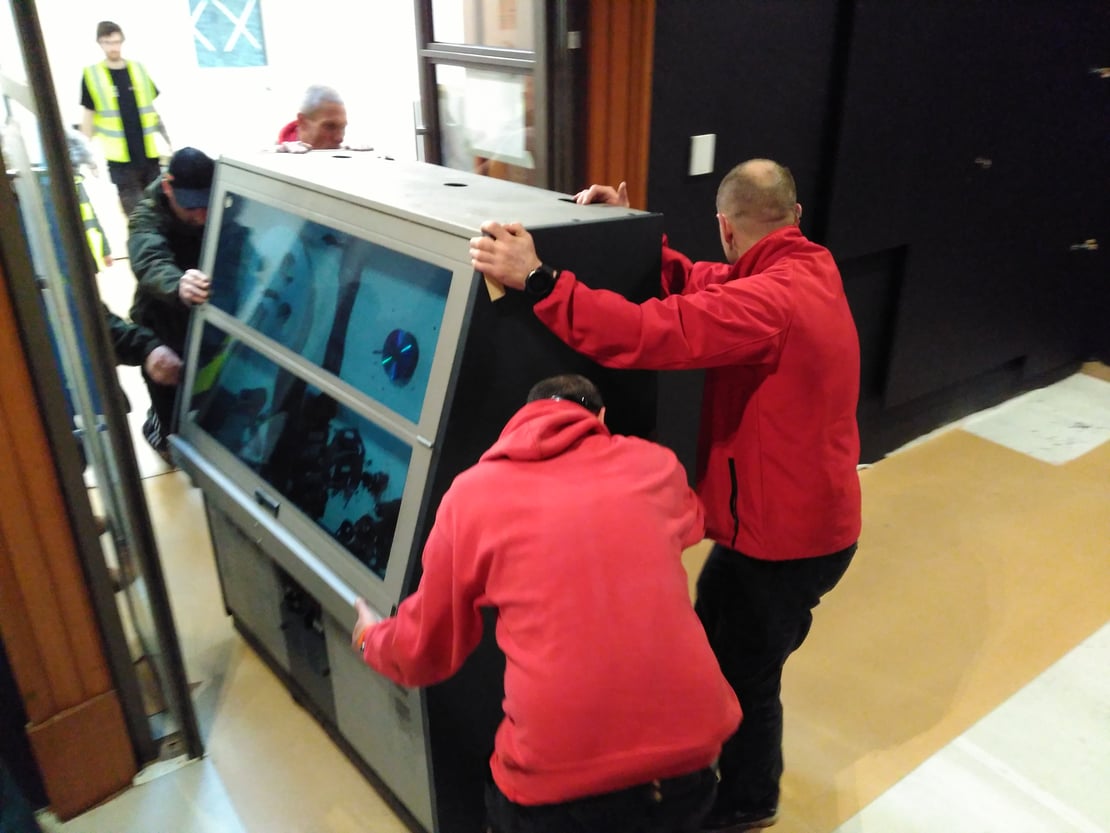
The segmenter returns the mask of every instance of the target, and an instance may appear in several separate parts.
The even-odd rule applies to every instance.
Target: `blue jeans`
[[[707,768],[687,775],[658,781],[608,793],[555,804],[529,806],[513,803],[491,782],[486,789],[487,833],[697,833],[702,820],[711,808],[716,793],[717,779],[714,769]]]
[[[738,731],[724,745],[719,763],[720,781],[714,814],[738,811],[772,811],[778,807],[780,778],[783,770],[782,740],[783,712],[780,696],[782,671],[787,658],[804,642],[812,623],[812,610],[823,596],[839,582],[856,550],[856,545],[826,556],[785,561],[757,560],[718,544],[712,550],[698,579],[696,608],[723,673],[735,691],[744,715]]]

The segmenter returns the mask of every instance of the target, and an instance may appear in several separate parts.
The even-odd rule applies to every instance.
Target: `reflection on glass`
[[[451,280],[450,271],[238,194],[226,194],[214,266],[211,303],[341,379],[412,422],[419,420]],[[205,341],[205,363],[219,346]],[[202,378],[218,369],[201,364]]]
[[[538,184],[534,158],[534,89],[533,76],[440,64],[435,67],[442,134],[443,162],[447,167],[473,171],[496,178],[533,185]]]
[[[205,343],[222,345],[211,366],[218,368],[210,380],[195,382],[190,409],[197,424],[328,533],[356,559],[381,578],[385,575],[411,455],[409,446],[309,384],[208,324],[204,335]]]
[[[432,0],[433,40],[439,42],[523,50],[534,50],[532,0]]]

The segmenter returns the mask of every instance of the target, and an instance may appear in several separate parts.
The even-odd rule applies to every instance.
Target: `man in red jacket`
[[[534,314],[567,344],[610,368],[707,369],[702,406],[697,487],[706,507],[708,536],[716,542],[699,579],[697,609],[723,670],[740,699],[746,718],[722,751],[718,801],[703,829],[735,832],[769,826],[777,817],[782,759],[781,673],[787,657],[803,643],[812,622],[812,607],[839,581],[855,552],[861,524],[856,411],[859,386],[859,341],[836,266],[828,250],[804,238],[798,226],[801,210],[790,171],[770,160],[754,159],[737,166],[722,180],[717,197],[719,232],[727,263],[693,262],[663,244],[663,297],[637,305],[615,294],[587,288],[570,273],[543,264],[527,231],[519,224],[486,223],[469,245],[474,268],[490,278],[536,297]],[[629,205],[624,183],[618,189],[596,185],[576,195],[576,201]]]
[[[540,381],[478,464],[459,475],[443,498],[423,553],[423,574],[416,592],[402,602],[395,616],[383,621],[360,599],[352,643],[371,667],[404,686],[426,686],[450,677],[477,646],[482,632],[481,606],[497,608],[496,640],[506,656],[504,712],[490,761],[493,783],[486,796],[487,822],[492,833],[586,830],[610,833],[695,833],[712,804],[717,785],[713,764],[741,717],[735,696],[720,669],[690,602],[681,552],[703,537],[703,512],[673,452],[645,440],[609,434],[598,389],[582,376],[566,375]]]
[[[313,85],[307,88],[295,119],[280,129],[277,141],[278,149],[290,152],[301,152],[308,150],[338,149],[342,147],[347,125],[347,112],[342,98],[335,89],[324,85]]]

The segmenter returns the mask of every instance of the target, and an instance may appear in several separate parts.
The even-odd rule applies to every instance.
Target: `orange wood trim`
[[[30,719],[44,719],[58,710],[46,671],[38,652],[35,637],[27,611],[27,606],[12,565],[12,550],[0,516],[0,633],[26,712]],[[9,447],[4,429],[4,436],[0,443],[0,455],[8,455]]]
[[[114,691],[98,696],[29,728],[28,736],[43,779],[52,810],[64,821],[127,787],[138,769],[129,743],[121,707]]]
[[[0,626],[29,718],[34,722],[111,690],[111,679],[51,452],[41,420],[4,273],[0,269],[0,358],[5,370],[0,376],[0,459],[4,460],[0,483],[0,536],[3,540],[0,596],[6,603],[0,607]]]
[[[590,4],[588,21],[587,94],[587,114],[586,183],[608,183],[610,174],[605,165],[605,150],[610,128],[608,119],[610,83],[609,74],[609,55],[606,38],[611,29],[610,4],[605,0],[599,0]]]
[[[617,184],[627,180],[632,206],[643,207],[646,201],[650,140],[651,94],[655,9],[655,0],[594,0],[590,4],[588,22],[587,146],[585,167],[589,183]]]

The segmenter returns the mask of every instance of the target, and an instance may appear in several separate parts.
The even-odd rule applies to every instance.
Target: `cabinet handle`
[[[1110,67],[1094,67],[1090,69],[1090,73],[1097,76],[1101,79],[1110,79]]]
[[[255,498],[257,503],[271,512],[276,518],[281,504],[260,489],[255,491]]]
[[[1070,251],[1096,251],[1100,248],[1097,239],[1087,239],[1081,243],[1073,244],[1069,247]]]
[[[976,157],[974,160],[974,164],[975,164],[984,170],[990,169],[993,165],[993,161],[989,158],[981,157]]]

